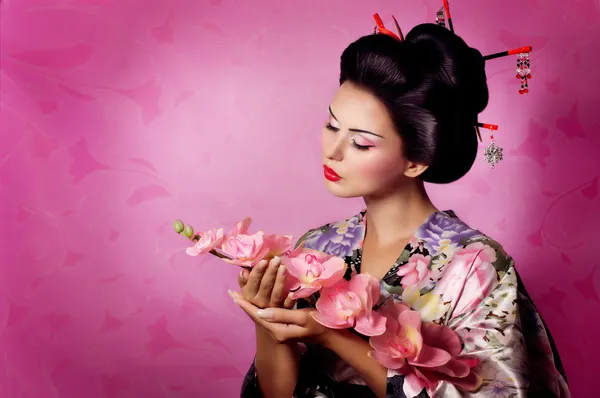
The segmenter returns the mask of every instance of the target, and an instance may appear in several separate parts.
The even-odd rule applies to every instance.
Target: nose
[[[343,134],[332,134],[326,131],[323,136],[322,145],[323,154],[327,159],[335,161],[339,161],[343,160],[343,156],[344,144]]]

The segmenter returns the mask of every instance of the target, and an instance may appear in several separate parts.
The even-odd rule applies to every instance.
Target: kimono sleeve
[[[528,298],[522,294],[519,288],[519,280],[512,258],[508,257],[501,248],[479,242],[464,248],[469,261],[453,260],[434,290],[443,296],[445,302],[451,301],[451,308],[445,323],[458,334],[463,344],[463,350],[461,354],[478,358],[478,364],[474,371],[481,377],[482,384],[478,390],[471,392],[464,391],[448,381],[440,381],[432,396],[449,397],[519,397],[523,396],[550,397],[570,397],[565,381],[556,368],[549,338],[541,318]],[[452,269],[453,264],[460,269]]]

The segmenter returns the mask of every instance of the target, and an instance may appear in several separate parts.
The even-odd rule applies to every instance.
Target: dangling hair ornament
[[[529,54],[532,50],[532,46],[523,47],[498,53],[492,54],[484,57],[485,61],[506,56],[513,55],[517,54],[517,73],[516,77],[520,80],[520,88],[518,91],[519,94],[525,94],[529,92],[528,85],[528,80],[531,79],[531,65],[530,61]]]
[[[491,131],[490,136],[490,143],[486,148],[484,152],[484,157],[485,161],[489,164],[492,169],[495,168],[496,164],[503,160],[503,149],[495,143],[494,138],[494,131],[498,131],[498,126],[494,125],[481,123],[476,123],[476,129],[481,142],[481,137],[480,133],[479,128],[483,128],[487,129]]]
[[[529,92],[528,87],[528,79],[531,79],[531,70],[529,56],[529,52],[525,53],[521,53],[517,54],[517,77],[521,82],[521,86],[518,94],[525,94]]]
[[[375,20],[376,24],[374,31],[375,34],[385,34],[392,37],[401,42],[405,41],[404,40],[404,36],[400,27],[395,17],[393,15],[392,17],[398,32],[398,35],[387,29],[385,27],[379,15],[376,12],[373,16]]]
[[[435,19],[436,24],[441,26],[446,27],[444,7],[442,7],[437,11],[436,16],[436,21]]]

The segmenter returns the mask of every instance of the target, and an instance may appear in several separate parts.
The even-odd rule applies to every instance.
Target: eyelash
[[[367,151],[372,146],[366,146],[358,145],[353,139],[352,141],[352,145],[358,150],[363,151]],[[330,123],[326,123],[325,127],[330,131],[334,132],[338,132],[339,130],[331,125]]]

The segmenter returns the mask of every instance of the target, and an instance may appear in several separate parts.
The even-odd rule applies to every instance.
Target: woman
[[[416,26],[402,41],[385,34],[368,35],[351,44],[342,54],[340,87],[330,105],[328,119],[322,134],[324,173],[327,190],[339,197],[363,197],[367,208],[356,216],[309,231],[299,240],[307,247],[346,258],[348,266],[345,278],[350,279],[358,274],[368,273],[380,280],[382,297],[409,291],[413,295],[439,298],[428,309],[429,320],[452,328],[462,340],[462,353],[479,359],[475,370],[483,382],[476,391],[468,392],[452,381],[440,381],[432,395],[448,397],[519,397],[523,396],[560,397],[570,396],[559,357],[551,338],[516,273],[512,260],[498,243],[462,222],[452,211],[440,211],[429,199],[422,183],[451,183],[466,174],[475,160],[477,149],[476,123],[478,114],[487,106],[488,92],[482,55],[448,30],[432,23]],[[256,323],[257,348],[255,360],[244,382],[241,397],[381,397],[430,396],[405,376],[389,370],[367,354],[372,349],[367,338],[352,330],[331,330],[317,323],[311,316],[317,295],[294,304],[288,297],[284,285],[286,269],[276,257],[240,274],[241,293],[230,292],[234,300]]]

